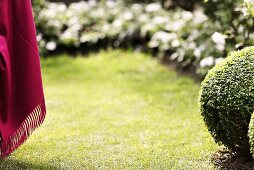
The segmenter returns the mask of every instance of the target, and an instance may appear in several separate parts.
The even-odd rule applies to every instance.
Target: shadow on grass
[[[24,170],[29,169],[29,170],[31,169],[36,170],[34,169],[39,170],[45,170],[43,169],[55,170],[60,169],[56,167],[49,164],[47,164],[40,162],[39,164],[39,162],[35,164],[36,163],[32,163],[28,161],[21,161],[11,158],[7,158],[5,159],[1,159],[0,162],[0,169],[7,170],[21,169]]]
[[[228,151],[228,150],[223,149],[221,150],[212,155],[212,161],[215,166],[216,169],[223,170],[254,170],[254,164],[253,160],[251,161],[244,159],[241,157],[235,155]]]

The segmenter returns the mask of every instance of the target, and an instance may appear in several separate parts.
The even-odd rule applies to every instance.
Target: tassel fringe
[[[17,148],[23,143],[25,142],[27,138],[31,135],[34,130],[41,125],[44,120],[45,116],[45,111],[43,111],[41,105],[39,104],[29,115],[23,122],[13,135],[9,137],[4,141],[2,141],[1,148],[1,157],[4,158],[14,151]]]

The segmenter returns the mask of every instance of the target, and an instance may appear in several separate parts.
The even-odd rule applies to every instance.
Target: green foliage
[[[245,5],[247,8],[249,13],[253,18],[254,16],[254,1],[252,0],[244,0]]]
[[[205,12],[213,22],[214,24],[219,26],[218,32],[220,32],[227,36],[227,42],[230,46],[238,48],[240,47],[253,45],[254,41],[254,36],[253,32],[254,22],[253,18],[249,13],[247,8],[251,9],[251,2],[245,3],[249,5],[245,5],[243,0],[222,0],[224,1],[216,0],[209,0],[208,2],[204,3],[204,6]],[[249,0],[244,0],[247,1],[251,1]]]
[[[36,21],[38,36],[37,36],[40,48],[42,53],[48,53],[56,51],[59,49],[73,49],[77,50],[82,48],[86,49],[99,48],[103,45],[116,47],[127,46],[134,46],[134,49],[142,44],[150,51],[155,51],[167,55],[170,60],[177,62],[183,67],[192,65],[196,68],[198,73],[205,74],[207,70],[216,64],[224,56],[225,50],[224,36],[219,33],[219,38],[223,41],[219,49],[216,41],[213,41],[211,37],[217,29],[203,12],[202,9],[197,9],[193,12],[185,11],[181,9],[175,9],[174,12],[169,12],[163,9],[159,3],[143,4],[134,4],[127,7],[122,3],[107,2],[100,4],[91,4],[83,1],[78,3],[72,3],[69,7],[62,3],[46,3],[44,8],[36,16]],[[207,62],[207,56],[209,61]]]
[[[248,136],[247,136],[250,119],[253,112],[254,96],[254,47],[250,47],[240,51],[231,53],[229,57],[225,59],[222,63],[216,66],[211,70],[209,72],[202,84],[199,101],[200,103],[201,113],[208,128],[217,143],[222,143],[232,151],[244,156],[250,157],[250,148]]]
[[[32,0],[33,9],[35,13],[35,17],[42,9],[43,8],[45,7],[46,0]]]
[[[194,7],[198,4],[201,4],[202,0],[164,0],[164,3],[165,5],[168,4],[173,7],[180,7],[186,10],[190,10],[190,11],[194,9],[196,8]]]
[[[232,50],[247,45],[251,45],[254,40],[254,33],[252,27],[252,19],[249,15],[246,19],[242,17],[244,12],[243,8],[233,13],[229,10],[224,11],[223,7],[228,9],[227,5],[235,6],[237,4],[227,0],[224,4],[220,1],[213,2],[212,0],[206,3],[206,9],[207,15],[202,11],[205,10],[200,7],[191,12],[178,8],[168,11],[163,8],[160,3],[139,4],[137,3],[127,6],[121,1],[106,1],[99,3],[95,3],[83,1],[77,3],[73,3],[68,6],[62,3],[41,3],[45,0],[34,0],[35,18],[38,33],[37,37],[41,53],[46,54],[58,51],[84,51],[108,47],[140,48],[140,46],[147,51],[166,56],[168,60],[173,61],[178,63],[180,67],[187,67],[191,66],[195,68],[197,73],[204,76],[210,68],[217,64]],[[214,14],[211,14],[213,5],[215,5],[215,9]],[[230,18],[236,15],[232,25]]]

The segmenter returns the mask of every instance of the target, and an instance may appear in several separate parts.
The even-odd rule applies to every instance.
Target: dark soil
[[[252,159],[251,161],[243,158],[234,154],[225,149],[221,149],[223,150],[220,150],[214,154],[212,155],[212,159],[211,159],[214,164],[216,168],[216,169],[221,170],[254,170],[254,162]]]
[[[200,82],[205,78],[197,74],[195,70],[197,70],[192,66],[191,65],[183,67],[179,66],[179,62],[178,64],[177,62],[168,60],[168,57],[166,56],[162,56],[164,57],[160,58],[160,62],[165,65],[170,67],[171,68],[172,68],[177,71],[178,74],[180,75],[184,75],[190,77],[198,82]]]

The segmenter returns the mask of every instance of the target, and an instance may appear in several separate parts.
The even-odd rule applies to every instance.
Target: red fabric
[[[36,39],[36,32],[32,13],[31,0],[0,0],[0,131],[2,136],[1,151],[1,157],[3,158],[11,153],[24,142],[34,129],[42,123],[44,119],[46,111],[44,99],[41,75],[41,71],[38,51],[38,47]]]

